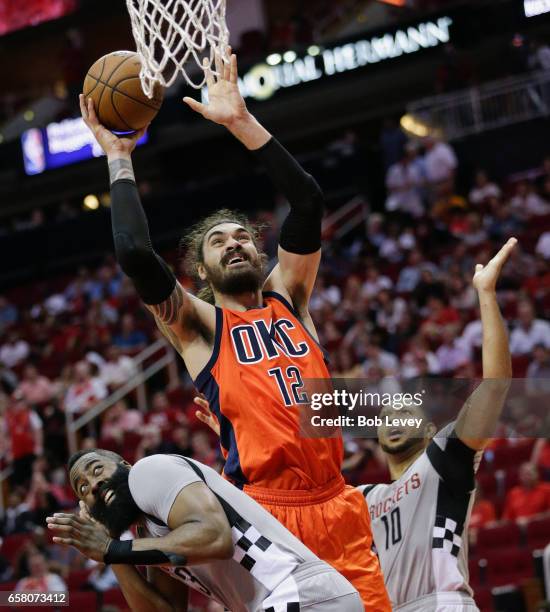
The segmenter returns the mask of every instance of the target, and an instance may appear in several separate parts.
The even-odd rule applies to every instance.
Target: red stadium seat
[[[483,554],[487,564],[487,585],[493,587],[507,585],[520,585],[524,579],[533,577],[534,573],[534,564],[531,552],[527,550],[515,548],[508,549],[497,549]]]
[[[487,587],[478,587],[474,589],[474,597],[475,601],[481,612],[493,612],[494,608],[494,604],[492,595],[491,588]]]
[[[543,549],[546,545],[550,543],[550,518],[542,518],[538,519],[534,519],[529,522],[526,527],[527,545],[530,550]]]
[[[516,486],[519,482],[519,471],[517,467],[513,467],[506,470],[505,477],[505,484],[507,493],[512,487]]]
[[[494,472],[486,472],[484,473],[479,473],[476,478],[483,491],[484,496],[491,498],[497,494],[498,481]]]
[[[485,553],[499,549],[515,546],[519,547],[521,540],[521,531],[519,527],[516,523],[507,523],[507,524],[490,527],[486,527],[479,530],[476,547],[477,554],[483,557]]]
[[[68,587],[70,592],[80,590],[83,585],[87,582],[88,577],[91,573],[91,569],[85,569],[79,570],[71,571],[66,581]]]
[[[11,582],[0,583],[0,591],[14,591],[17,584],[17,581],[9,581]]]
[[[514,444],[510,444],[506,446],[494,449],[494,457],[491,463],[492,469],[505,469],[513,467],[517,467],[522,463],[530,460],[534,441],[530,440],[521,440]]]
[[[7,536],[3,541],[2,546],[0,552],[7,560],[11,562],[19,549],[22,547],[25,542],[31,539],[32,535],[28,533],[20,533]]]
[[[512,370],[514,378],[521,378],[525,377],[528,366],[531,360],[530,355],[520,355],[512,357]]]

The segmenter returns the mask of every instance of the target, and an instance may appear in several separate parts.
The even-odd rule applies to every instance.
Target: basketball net
[[[229,61],[226,50],[229,38],[229,33],[226,23],[226,0],[126,0],[137,51],[141,58],[142,65],[140,76],[143,89],[147,96],[151,99],[156,83],[168,88],[182,74],[190,86],[200,90],[205,84],[202,62],[206,56],[213,71],[214,51],[218,50],[225,60]],[[202,79],[197,83],[189,73],[196,72],[197,66]]]

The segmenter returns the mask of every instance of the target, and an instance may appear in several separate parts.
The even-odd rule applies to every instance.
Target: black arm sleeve
[[[109,564],[148,565],[160,565],[169,564],[181,566],[186,565],[187,561],[185,557],[177,554],[167,553],[154,549],[153,550],[137,551],[132,551],[132,540],[122,540],[113,539],[109,545],[108,549],[104,556],[104,563]]]
[[[304,170],[293,157],[275,138],[271,138],[265,145],[252,152],[264,166],[275,187],[285,196],[289,203],[291,209],[281,229],[280,244],[283,249],[293,253],[306,255],[318,251],[321,246],[321,224],[323,213],[323,194],[315,179]]]
[[[428,457],[432,465],[442,479],[458,491],[471,492],[475,487],[475,477],[476,451],[470,448],[461,441],[453,430],[448,438],[444,450],[439,446],[435,440],[432,440],[428,446],[427,451]]]
[[[132,180],[122,179],[111,184],[111,199],[112,229],[117,260],[125,274],[131,278],[138,293],[145,303],[152,305],[161,303],[169,297],[176,285],[176,277],[161,257],[156,254],[151,245],[147,220],[140,199],[136,184]]]

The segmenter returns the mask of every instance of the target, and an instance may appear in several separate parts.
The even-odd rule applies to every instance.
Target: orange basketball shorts
[[[346,485],[343,478],[337,478],[324,487],[305,491],[285,491],[269,489],[248,485],[244,487],[244,491],[264,507],[313,552],[320,558],[331,565],[352,583],[359,593],[367,612],[391,612],[391,605],[385,587],[381,570],[377,556],[372,550],[372,537],[367,506],[360,492],[354,488]]]

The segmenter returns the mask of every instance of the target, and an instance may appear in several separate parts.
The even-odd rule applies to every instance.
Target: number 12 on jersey
[[[268,370],[268,374],[275,379],[279,388],[285,406],[288,407],[295,405],[307,404],[309,401],[306,391],[302,391],[304,384],[299,369],[295,366],[288,366],[284,372],[282,367],[273,368]]]

